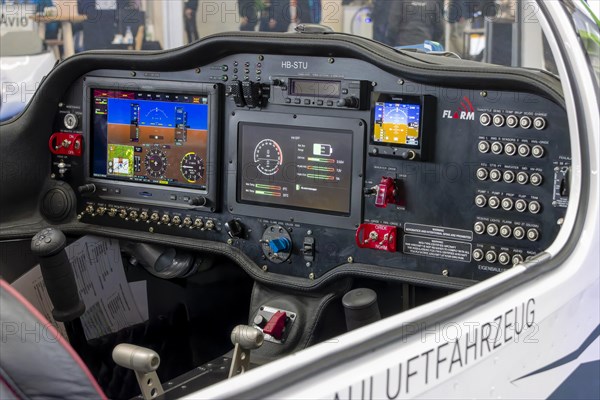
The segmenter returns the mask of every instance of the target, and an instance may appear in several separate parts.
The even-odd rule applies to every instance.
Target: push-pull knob
[[[145,400],[149,400],[154,398],[165,393],[156,372],[160,364],[160,357],[155,351],[142,347],[129,344],[119,344],[113,349],[112,358],[115,363],[123,367],[134,371],[141,391],[142,396]]]

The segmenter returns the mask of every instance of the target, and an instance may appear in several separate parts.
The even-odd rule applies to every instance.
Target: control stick
[[[233,330],[231,334],[231,342],[235,345],[229,374],[229,378],[244,373],[249,369],[250,361],[250,350],[256,349],[262,346],[264,342],[264,335],[262,331],[254,327],[246,325],[238,325]]]
[[[55,320],[61,322],[69,322],[81,316],[85,310],[85,305],[80,299],[72,267],[65,250],[66,242],[66,237],[61,231],[53,228],[46,228],[35,235],[32,240],[31,247],[32,251],[39,259],[42,275],[50,298],[54,307],[52,314]]]

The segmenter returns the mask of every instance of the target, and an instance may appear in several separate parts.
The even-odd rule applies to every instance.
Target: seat
[[[5,281],[0,279],[0,320],[2,325],[0,347],[0,399],[32,399],[32,400],[53,398],[72,399],[108,399],[82,360],[69,344],[47,320],[22,296]]]

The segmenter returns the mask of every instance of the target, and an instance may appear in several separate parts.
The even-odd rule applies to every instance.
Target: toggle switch
[[[263,330],[264,333],[269,335],[278,340],[281,340],[285,327],[287,316],[286,312],[281,311],[277,311],[270,319],[264,327]]]
[[[389,177],[382,177],[381,181],[377,187],[377,191],[376,195],[375,206],[379,208],[386,208],[388,204],[393,204],[400,205],[401,203],[399,185],[397,180]]]

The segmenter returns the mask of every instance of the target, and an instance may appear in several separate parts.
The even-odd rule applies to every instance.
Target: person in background
[[[259,5],[260,11],[260,15],[259,30],[267,32],[287,32],[288,29],[291,22],[290,5],[290,0],[259,0],[261,4]]]
[[[198,6],[198,0],[184,0],[184,13],[185,29],[188,40],[188,44],[198,40],[199,36],[197,28],[196,18]]]
[[[52,0],[1,0],[1,5],[8,4],[16,4],[35,5],[35,13],[43,13],[45,8],[54,6]],[[46,24],[45,33],[45,39],[55,39],[58,37],[58,33],[60,26],[60,22],[52,22]],[[31,10],[28,7],[27,10]]]
[[[240,31],[254,31],[256,27],[258,20],[257,18],[258,14],[258,9],[256,4],[256,0],[238,0],[238,10],[240,17]]]
[[[321,0],[296,0],[296,23],[312,23],[316,24],[320,23],[321,19]]]
[[[387,13],[381,13],[380,18],[385,18],[385,38],[383,42],[393,47],[423,44],[424,40],[431,40],[439,42],[443,39],[444,22],[443,13],[443,0],[401,1],[396,0],[392,1],[387,0],[382,2],[381,6],[386,7]],[[381,22],[373,19],[373,24],[378,24]]]

